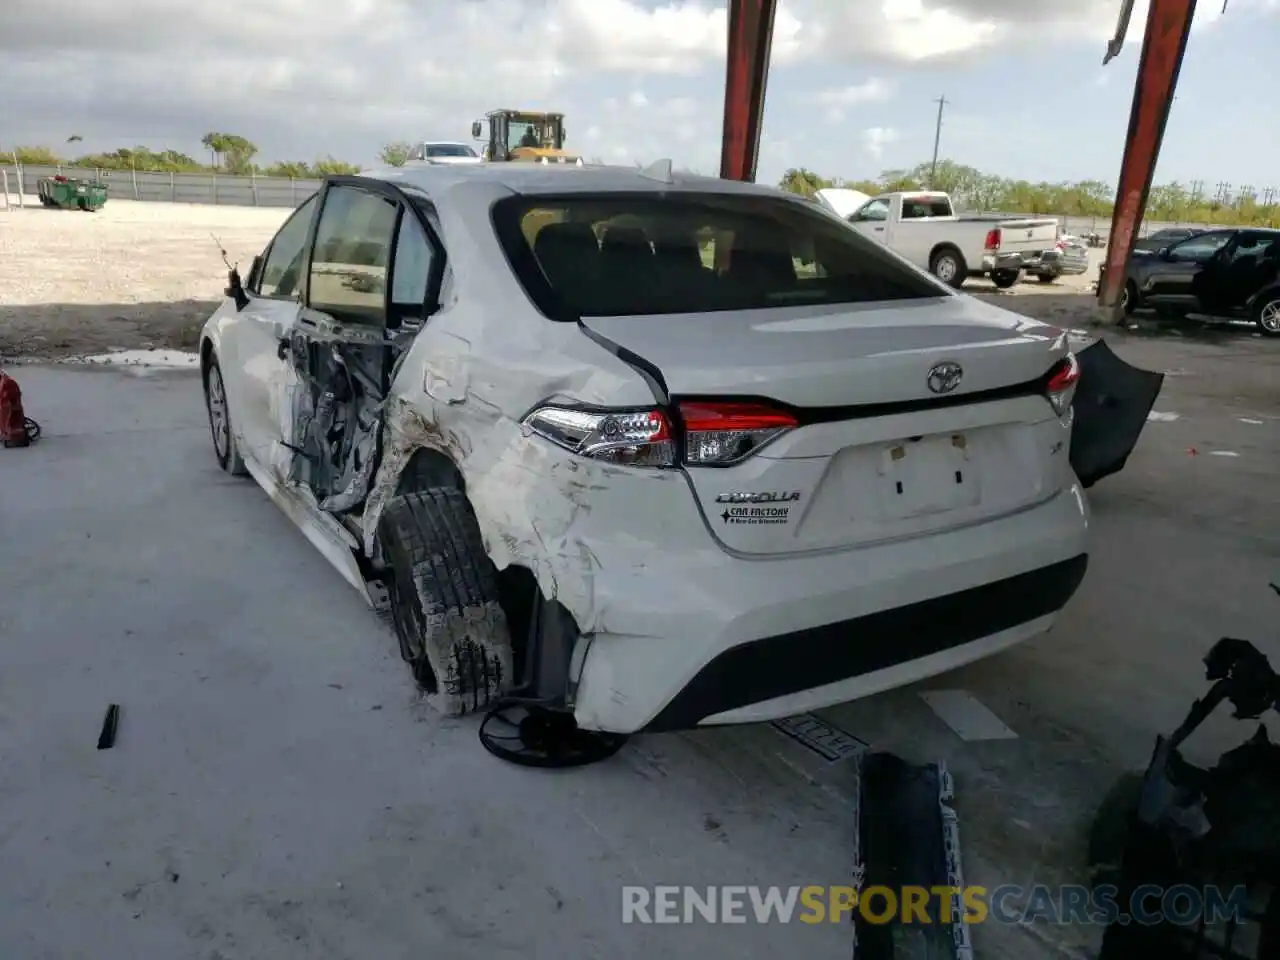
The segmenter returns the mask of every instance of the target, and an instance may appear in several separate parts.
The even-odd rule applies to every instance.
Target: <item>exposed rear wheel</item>
[[[505,616],[500,604],[496,570],[484,549],[478,523],[464,493],[456,487],[437,487],[396,497],[385,506],[379,526],[379,542],[391,572],[389,590],[393,620],[402,655],[431,705],[447,715],[469,714],[490,707],[510,689],[513,681],[513,654]]]
[[[204,378],[205,396],[215,454],[220,467],[229,474],[243,477],[248,472],[238,451],[228,407],[226,389],[216,357],[212,357]]]
[[[1002,289],[1007,289],[1012,287],[1018,282],[1020,275],[1020,271],[1012,270],[998,270],[992,272],[991,277],[992,281],[997,288]]]
[[[1058,275],[1050,274],[1041,274],[1037,276],[1041,283],[1050,284],[1054,283],[1059,279]]]

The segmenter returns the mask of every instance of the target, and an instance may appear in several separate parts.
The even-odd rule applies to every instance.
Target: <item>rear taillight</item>
[[[621,465],[652,467],[668,467],[676,464],[676,448],[670,423],[662,411],[652,410],[596,412],[544,405],[530,413],[522,422],[526,430],[539,435],[578,455]]]
[[[1071,352],[1051,369],[1046,386],[1046,396],[1059,416],[1065,416],[1070,408],[1075,389],[1079,381],[1081,373],[1077,357]]]
[[[590,411],[544,404],[523,419],[525,432],[536,434],[577,455],[623,465],[646,467],[673,467],[681,461],[679,450],[683,447],[683,463],[692,466],[728,466],[745,460],[777,437],[798,425],[794,416],[763,404],[686,401],[678,404],[675,424],[660,410]]]
[[[761,404],[743,403],[683,402],[678,405],[685,435],[684,460],[690,466],[726,466],[746,459],[775,438],[798,425],[796,418],[789,414]]]
[[[988,231],[984,244],[984,249],[988,251],[995,251],[999,249],[1001,241],[1001,230],[997,228]]]

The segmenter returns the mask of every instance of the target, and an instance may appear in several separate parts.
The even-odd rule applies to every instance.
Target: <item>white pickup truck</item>
[[[944,282],[959,289],[968,277],[989,275],[997,287],[1013,287],[1024,269],[1038,270],[1046,255],[1053,256],[1060,231],[1057,219],[1010,219],[997,216],[957,216],[947,193],[929,191],[889,193],[869,199],[844,218],[858,231],[882,242],[918,266],[924,267]],[[838,215],[844,214],[821,195],[818,200]]]

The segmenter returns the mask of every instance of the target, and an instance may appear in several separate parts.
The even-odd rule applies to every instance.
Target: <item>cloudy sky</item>
[[[310,160],[324,154],[371,164],[381,143],[399,139],[467,139],[470,121],[491,107],[522,106],[565,111],[571,147],[611,162],[668,157],[709,173],[718,169],[725,32],[723,0],[194,0],[3,0],[0,36],[0,149],[16,143],[58,146],[76,132],[91,152],[139,144],[201,154],[200,136],[209,130],[237,133],[260,145],[263,160]],[[759,178],[774,181],[790,165],[855,179],[929,158],[938,95],[947,95],[941,154],[991,172],[1033,179],[1116,179],[1146,5],[1141,0],[1124,54],[1105,69],[1099,64],[1121,0],[784,0],[777,21]],[[1201,0],[1158,178],[1280,186],[1276,155],[1275,51],[1280,40],[1280,0],[1232,0],[1224,17],[1219,0]]]

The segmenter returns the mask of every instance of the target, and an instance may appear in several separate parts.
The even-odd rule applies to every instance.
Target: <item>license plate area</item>
[[[882,516],[893,519],[917,517],[977,506],[981,500],[980,462],[973,445],[963,432],[904,440],[886,445],[880,453],[878,495]]]

